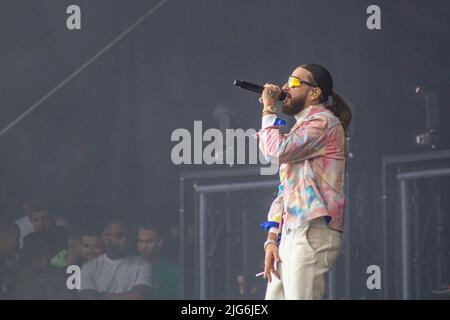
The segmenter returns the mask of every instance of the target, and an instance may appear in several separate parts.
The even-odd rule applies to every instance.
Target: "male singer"
[[[264,245],[265,255],[265,263],[264,278],[268,280],[265,299],[321,299],[324,293],[324,276],[332,267],[338,255],[341,244],[341,233],[343,229],[345,150],[346,135],[351,118],[350,109],[340,96],[334,93],[332,77],[324,67],[316,64],[307,64],[295,69],[282,89],[286,96],[281,109],[284,114],[295,116],[296,122],[288,134],[282,134],[277,125],[276,102],[281,93],[281,89],[274,84],[266,84],[260,100],[263,105],[259,147],[264,156],[280,163],[280,180],[279,191],[269,210],[268,219],[262,226],[269,234]]]

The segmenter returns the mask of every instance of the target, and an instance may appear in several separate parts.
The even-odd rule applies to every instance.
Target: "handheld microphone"
[[[240,80],[235,80],[233,83],[234,85],[243,89],[248,90],[253,92],[262,94],[264,87],[248,82]],[[286,97],[286,93],[285,92],[281,92],[281,94],[279,98],[278,99],[279,101],[283,101]]]

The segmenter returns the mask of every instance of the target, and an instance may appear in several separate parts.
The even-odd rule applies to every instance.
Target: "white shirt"
[[[120,294],[132,291],[135,286],[140,285],[146,285],[151,286],[151,265],[145,260],[139,257],[131,255],[120,259],[109,259],[106,254],[104,254],[84,264],[81,270],[81,290],[95,290],[101,293],[107,293]]]

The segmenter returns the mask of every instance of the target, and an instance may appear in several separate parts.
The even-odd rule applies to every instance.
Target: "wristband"
[[[275,114],[276,114],[276,107],[274,106],[264,106],[263,111],[264,112]]]

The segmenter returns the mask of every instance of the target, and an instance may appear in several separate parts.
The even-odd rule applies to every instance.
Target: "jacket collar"
[[[312,105],[305,108],[302,111],[295,115],[296,120],[297,122],[301,121],[306,117],[311,115],[322,111],[326,108],[324,103],[319,103],[321,104]]]

